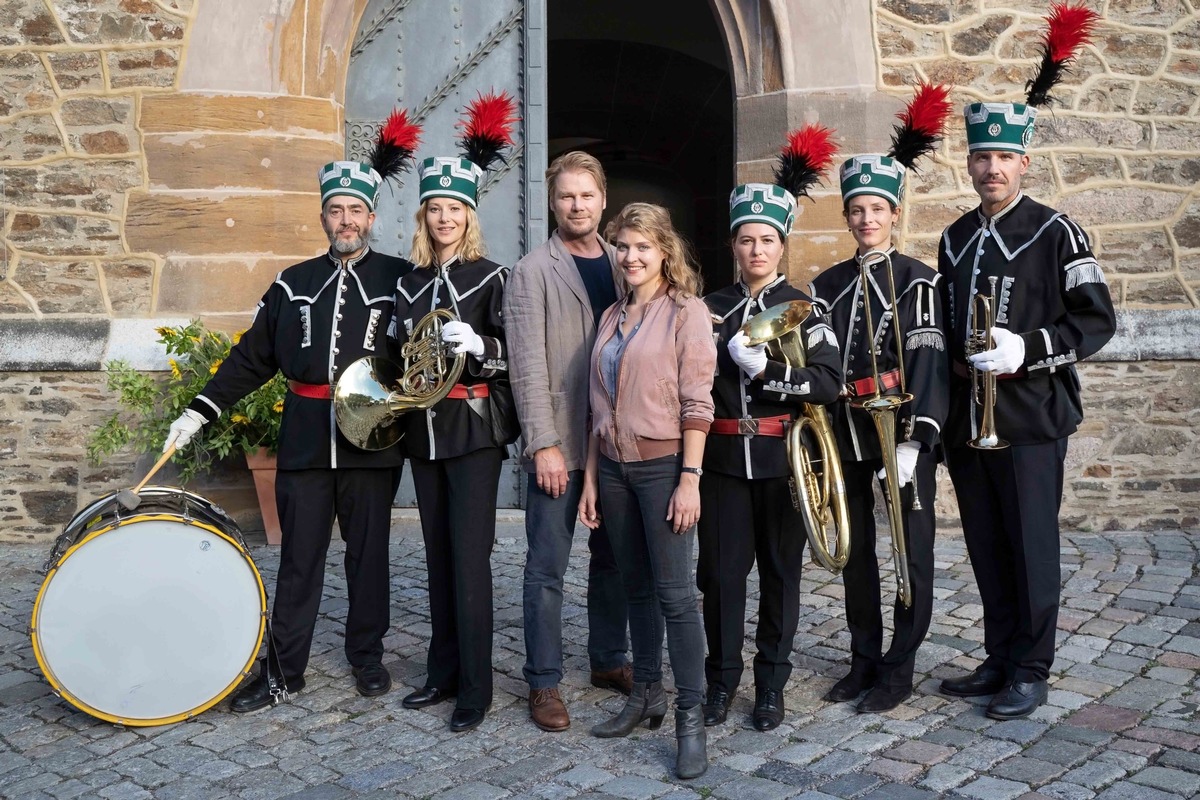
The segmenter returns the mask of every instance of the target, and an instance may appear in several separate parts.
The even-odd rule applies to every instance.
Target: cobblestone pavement
[[[324,600],[305,691],[291,704],[239,718],[224,703],[186,724],[129,730],[94,720],[56,698],[38,672],[26,630],[47,547],[0,545],[0,795],[15,798],[305,798],[410,797],[465,800],[596,798],[762,800],[790,798],[1101,798],[1105,800],[1193,797],[1200,792],[1200,581],[1197,532],[1070,534],[1063,538],[1063,606],[1049,702],[1027,720],[994,723],[983,715],[982,704],[938,695],[938,680],[975,667],[982,656],[981,607],[961,536],[945,533],[938,541],[935,622],[918,658],[919,687],[909,703],[886,715],[857,715],[850,705],[830,705],[818,699],[849,663],[840,581],[811,566],[804,574],[800,627],[784,726],[765,735],[749,727],[753,689],[744,685],[724,726],[709,729],[710,770],[691,783],[675,780],[673,727],[639,731],[626,740],[595,740],[587,729],[621,707],[621,697],[589,686],[582,597],[584,548],[577,544],[571,565],[565,628],[568,672],[562,688],[574,721],[567,733],[540,733],[528,719],[522,667],[521,586],[525,539],[519,518],[503,523],[494,555],[496,702],[482,727],[473,733],[453,734],[446,727],[451,703],[416,712],[400,707],[406,686],[422,686],[424,649],[429,631],[422,548],[415,520],[398,522],[392,543],[393,625],[384,660],[398,684],[388,696],[359,698],[341,651],[341,628],[347,601],[338,542],[331,549]],[[251,542],[267,586],[273,585],[279,551]]]

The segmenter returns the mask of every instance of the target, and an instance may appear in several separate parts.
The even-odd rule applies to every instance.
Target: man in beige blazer
[[[563,731],[571,721],[558,689],[563,673],[562,638],[563,587],[582,488],[588,436],[588,364],[601,312],[616,301],[621,290],[614,251],[597,233],[605,203],[606,181],[600,162],[584,152],[568,152],[555,159],[546,172],[546,183],[558,227],[549,240],[517,262],[506,285],[503,310],[510,346],[509,372],[523,435],[522,465],[530,475],[526,496],[527,559],[524,574],[524,624],[527,658],[523,671],[530,688],[530,714],[536,726],[547,731]],[[591,684],[630,694],[633,674],[627,656],[627,607],[622,581],[603,525],[589,535],[590,560],[587,596]]]

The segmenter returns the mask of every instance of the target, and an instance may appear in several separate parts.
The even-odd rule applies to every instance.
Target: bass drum
[[[128,726],[163,725],[188,719],[219,703],[249,672],[262,642],[266,620],[266,595],[262,580],[235,522],[220,508],[197,494],[170,487],[153,486],[142,489],[138,508],[130,513],[121,506],[115,493],[93,503],[75,516],[59,537],[44,568],[45,577],[34,604],[31,634],[36,660],[55,692],[70,704],[95,717]]]

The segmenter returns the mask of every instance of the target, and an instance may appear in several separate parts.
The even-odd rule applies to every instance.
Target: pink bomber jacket
[[[679,298],[673,289],[663,289],[643,308],[640,329],[626,347],[620,363],[615,397],[611,396],[601,377],[599,358],[602,348],[615,335],[628,295],[606,310],[601,318],[590,362],[591,433],[600,437],[602,453],[619,462],[641,461],[681,452],[683,430],[699,430],[707,433],[715,414],[711,391],[717,361],[710,312],[699,297]]]

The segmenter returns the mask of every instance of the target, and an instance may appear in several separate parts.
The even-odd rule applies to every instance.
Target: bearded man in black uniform
[[[383,639],[390,625],[388,554],[391,508],[405,454],[398,448],[364,452],[348,442],[336,428],[331,388],[342,370],[363,356],[385,356],[399,361],[386,330],[393,317],[396,282],[413,269],[409,261],[375,252],[368,245],[377,194],[384,179],[403,169],[417,143],[418,130],[399,112],[385,126],[369,164],[339,160],[318,171],[322,197],[321,224],[331,243],[328,252],[280,272],[259,303],[252,323],[209,383],[171,427],[165,446],[184,447],[202,427],[281,370],[290,383],[282,414],[276,483],[277,502],[283,535],[268,653],[257,677],[236,693],[230,706],[235,713],[260,710],[302,690],[321,596],[325,561],[335,515],[346,547],[345,562],[349,599],[344,647],[361,695],[378,696],[390,690],[391,677],[382,663]]]
[[[993,695],[986,714],[996,720],[1026,717],[1046,700],[1049,669],[1053,661],[1060,583],[1058,512],[1062,494],[1067,437],[1077,429],[1083,415],[1075,363],[1096,353],[1114,335],[1115,317],[1108,287],[1084,231],[1064,215],[1024,195],[1020,186],[1030,162],[1025,150],[1032,137],[1037,101],[1045,102],[1045,86],[1040,97],[1031,93],[1028,103],[973,103],[965,108],[969,152],[966,166],[981,204],[945,229],[939,251],[951,373],[950,409],[943,439],[960,510],[966,543],[984,607],[986,661],[968,676],[942,681],[942,692],[957,696]],[[988,449],[967,446],[979,433],[984,409],[973,401],[971,370],[996,376],[994,416],[996,434],[1009,445]],[[977,318],[976,295],[993,296],[992,349],[970,355],[965,348],[969,332],[985,323]],[[1046,59],[1051,59],[1055,18],[1052,14]]]

